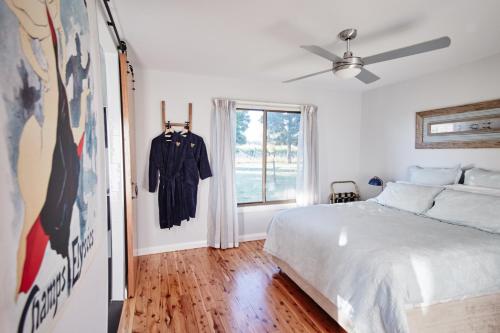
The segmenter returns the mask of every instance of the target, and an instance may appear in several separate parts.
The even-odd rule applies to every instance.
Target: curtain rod
[[[111,0],[102,0],[103,3],[105,7],[106,11],[108,15],[109,21],[107,22],[108,26],[112,27],[118,43],[117,48],[123,53],[125,53],[127,49],[126,43],[120,38],[113,16],[109,7],[108,2]]]

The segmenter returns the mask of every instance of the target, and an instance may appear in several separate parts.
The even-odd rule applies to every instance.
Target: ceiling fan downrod
[[[351,39],[355,39],[357,35],[357,29],[349,28],[351,29],[346,29],[342,31],[338,34],[338,38],[341,40],[346,42],[347,44],[347,50],[345,54],[344,53],[344,58],[352,56],[352,52],[350,50],[350,41]]]

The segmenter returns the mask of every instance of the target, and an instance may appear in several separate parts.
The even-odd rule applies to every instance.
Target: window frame
[[[263,139],[262,143],[263,147],[262,160],[262,201],[249,202],[241,203],[237,202],[237,207],[262,206],[268,206],[281,204],[285,204],[296,203],[296,198],[292,199],[278,200],[272,200],[268,201],[266,200],[267,194],[267,138],[267,116],[268,112],[285,113],[294,113],[301,114],[300,110],[283,110],[279,108],[267,108],[263,106],[255,105],[254,107],[242,106],[236,106],[236,112],[241,111],[258,111],[263,112]]]

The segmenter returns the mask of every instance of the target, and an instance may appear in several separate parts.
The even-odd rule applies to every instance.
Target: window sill
[[[292,208],[296,207],[296,202],[291,202],[293,203],[270,204],[255,205],[247,206],[241,206],[237,207],[238,214],[239,213],[251,212],[268,211],[275,211]]]

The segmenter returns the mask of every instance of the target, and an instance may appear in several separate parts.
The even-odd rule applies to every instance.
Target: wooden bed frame
[[[445,333],[449,332],[458,333],[500,332],[500,294],[494,294],[485,296],[468,298],[458,301],[453,301],[414,308],[407,310],[407,318],[410,332],[427,333]],[[333,318],[348,332],[353,332],[352,327],[350,322],[340,317],[336,305],[329,300],[306,281],[285,262],[273,256],[273,260],[278,266],[282,272],[288,276],[326,312]]]

